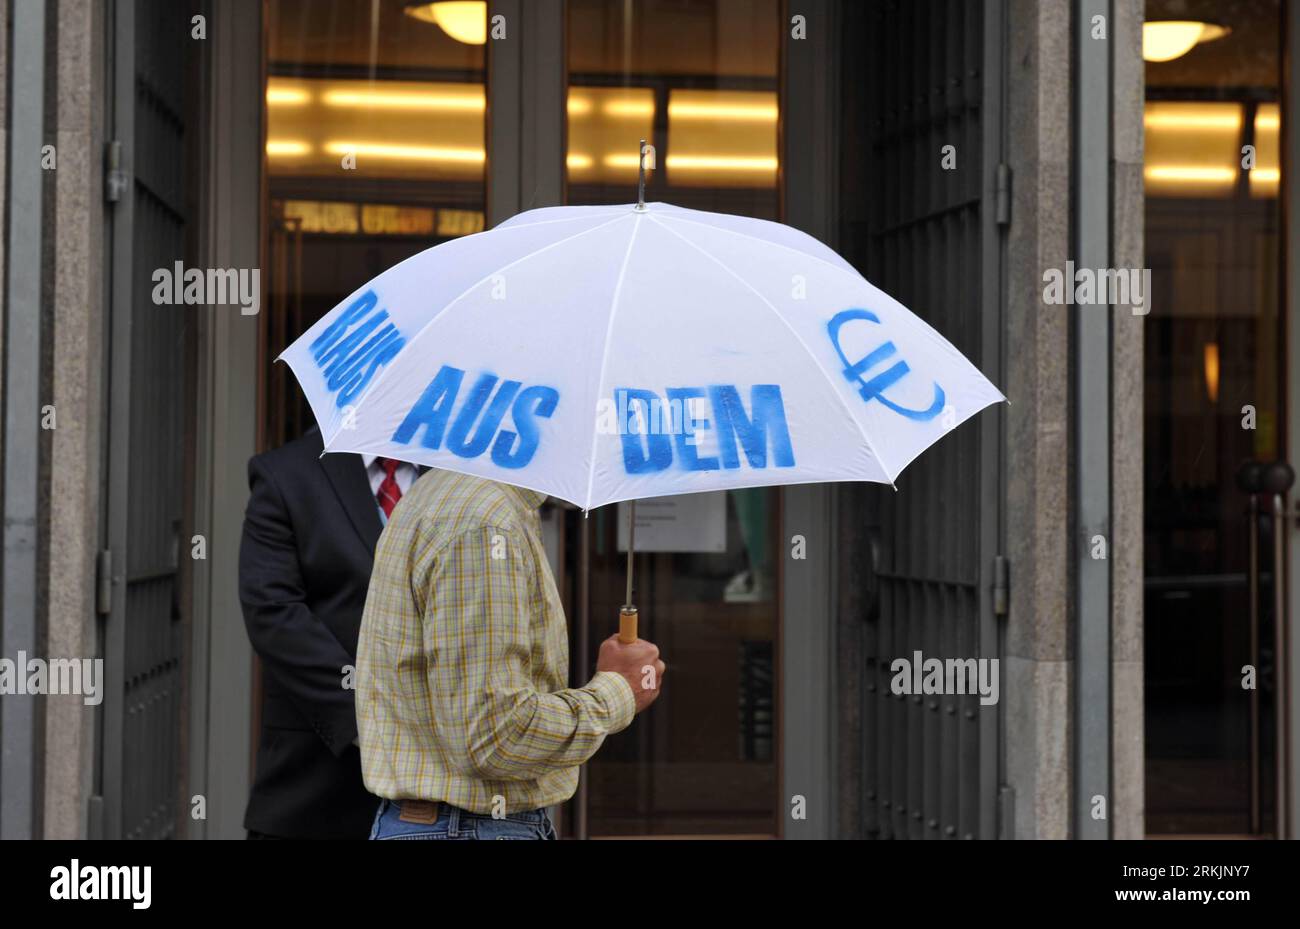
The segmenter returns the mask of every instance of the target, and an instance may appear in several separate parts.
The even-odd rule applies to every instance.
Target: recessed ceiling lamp
[[[483,45],[487,42],[487,0],[418,0],[408,3],[404,8],[405,14],[420,21],[436,24],[451,38],[464,44]]]
[[[1222,38],[1231,31],[1228,27],[1199,21],[1152,21],[1143,23],[1143,58],[1149,62],[1163,62],[1176,59],[1188,53],[1198,44]]]

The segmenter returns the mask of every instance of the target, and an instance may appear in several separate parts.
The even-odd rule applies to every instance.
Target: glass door
[[[1274,650],[1274,527],[1261,476],[1285,454],[1285,319],[1281,312],[1280,107],[1282,4],[1275,0],[1188,3],[1183,0],[1149,0],[1146,9],[1145,47],[1147,90],[1145,129],[1146,252],[1153,298],[1145,330],[1145,684],[1147,829],[1150,834],[1271,834],[1275,829],[1278,663]]]
[[[779,489],[765,488],[644,501],[637,508],[636,602],[641,612],[641,635],[659,644],[670,668],[662,698],[632,729],[611,738],[585,770],[568,833],[584,837],[715,835],[770,837],[777,835],[776,678],[780,600],[778,563]],[[569,204],[634,204],[640,139],[656,146],[658,168],[649,176],[646,201],[668,201],[680,206],[773,219],[778,218],[778,63],[781,32],[778,0],[569,0],[567,18],[567,100],[566,197]],[[622,504],[571,516],[579,620],[574,651],[574,678],[593,668],[599,643],[614,630],[624,591],[628,507]]]
[[[261,448],[274,448],[302,434],[314,421],[288,368],[271,363],[281,350],[363,282],[416,253],[446,240],[483,230],[487,159],[485,136],[486,5],[413,3],[402,0],[268,0],[266,5],[267,73],[265,92],[268,309],[263,315]]]

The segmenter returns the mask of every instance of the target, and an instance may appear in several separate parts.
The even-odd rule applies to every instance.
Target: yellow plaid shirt
[[[479,813],[493,813],[494,797],[503,797],[505,813],[535,809],[569,799],[577,788],[579,766],[596,752],[607,735],[629,726],[636,708],[632,687],[616,672],[598,672],[584,688],[568,690],[568,638],[564,614],[542,544],[538,513],[544,494],[435,468],[421,477],[395,508],[378,544],[358,645],[356,705],[364,782],[379,798],[439,800]]]

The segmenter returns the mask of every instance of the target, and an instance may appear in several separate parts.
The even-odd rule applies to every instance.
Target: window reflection
[[[639,168],[638,149],[639,139],[652,139],[655,113],[655,93],[648,87],[574,87],[569,90],[567,104],[569,142],[566,160],[569,183],[577,185],[619,185],[635,191]]]
[[[656,146],[658,167],[648,178],[647,199],[668,201],[683,206],[771,218],[777,217],[779,8],[777,0],[569,0],[567,201],[577,204],[626,203],[635,200],[639,141],[642,137]]]
[[[263,444],[272,448],[300,434],[313,422],[300,391],[283,366],[268,362],[319,317],[365,281],[414,254],[442,241],[483,230],[485,189],[485,78],[486,4],[477,1],[417,5],[402,0],[269,0],[266,5],[267,75],[265,90],[269,306],[263,315]]]
[[[340,170],[354,171],[357,177],[413,177],[430,180],[470,180],[482,177],[486,156],[484,146],[485,95],[483,85],[437,82],[299,79],[270,77],[267,88],[268,124],[267,147],[268,164],[271,175],[337,175]]]

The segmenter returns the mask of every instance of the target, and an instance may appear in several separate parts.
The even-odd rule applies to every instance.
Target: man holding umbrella
[[[282,354],[303,388],[331,451],[371,453],[452,471],[424,476],[393,516],[377,552],[359,646],[357,709],[366,786],[383,798],[373,837],[549,836],[543,807],[573,794],[580,764],[654,698],[662,669],[653,646],[638,639],[630,569],[618,640],[604,642],[596,676],[583,688],[565,690],[566,638],[559,602],[541,547],[535,511],[548,493],[588,511],[623,500],[808,482],[867,481],[891,484],[922,451],[1003,395],[974,365],[922,319],[875,287],[821,241],[778,223],[644,202],[644,178],[654,150],[643,142],[636,204],[551,207],[522,213],[490,231],[441,243],[385,271],[340,303]]]
[[[557,837],[544,808],[569,799],[577,788],[579,766],[596,752],[607,735],[621,730],[656,699],[665,669],[655,645],[640,639],[624,645],[614,636],[602,643],[595,675],[581,688],[565,689],[568,674],[567,625],[542,544],[538,511],[546,494],[436,468],[417,482],[389,522],[378,548],[358,646],[357,717],[366,787],[382,799],[370,837],[377,839],[545,839]]]

